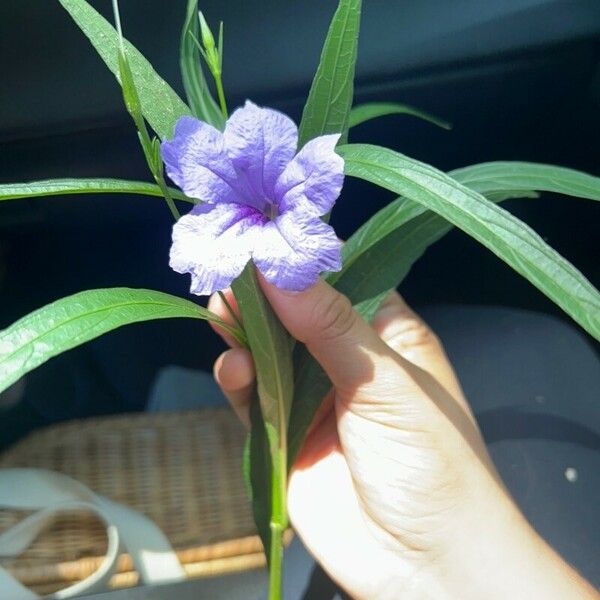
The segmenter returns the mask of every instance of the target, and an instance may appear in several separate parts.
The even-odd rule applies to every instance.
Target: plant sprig
[[[138,132],[138,136],[146,161],[154,179],[159,186],[174,220],[178,220],[181,216],[176,206],[172,195],[165,181],[162,160],[160,156],[160,140],[155,136],[151,137],[144,118],[141,105],[127,56],[122,31],[118,0],[113,0],[113,9],[116,27],[119,38],[119,50],[118,63],[123,97],[126,108],[135,123]]]
[[[219,25],[218,43],[216,44],[212,33],[201,10],[198,13],[202,43],[190,32],[191,35],[200,53],[204,59],[215,82],[220,107],[224,118],[226,119],[228,115],[228,110],[226,102],[222,80],[223,42],[223,22],[221,21]]]

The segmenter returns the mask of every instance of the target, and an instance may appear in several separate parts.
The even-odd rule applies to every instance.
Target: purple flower
[[[181,117],[177,123],[173,140],[162,144],[162,155],[169,177],[189,196],[206,202],[196,206],[175,224],[169,264],[176,272],[192,274],[191,292],[202,296],[228,287],[251,259],[267,280],[283,289],[301,291],[316,282],[321,272],[341,270],[340,244],[332,228],[319,218],[331,210],[343,186],[343,159],[333,151],[340,135],[326,135],[311,140],[296,154],[298,135],[297,127],[286,115],[273,110],[259,107],[247,100],[244,107],[235,111],[227,121],[224,132],[192,117]]]

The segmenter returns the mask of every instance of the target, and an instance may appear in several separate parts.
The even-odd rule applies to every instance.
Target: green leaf
[[[538,191],[555,192],[600,201],[600,178],[562,167],[533,163],[493,162],[470,166],[453,171],[448,174],[464,185],[484,195],[494,203],[513,198],[538,198]],[[375,214],[352,235],[343,247],[343,269],[338,273],[330,273],[326,279],[333,285],[349,271],[353,269],[354,262],[381,240],[420,215],[426,213],[430,218],[419,221],[420,225],[411,234],[411,243],[420,248],[419,256],[427,247],[428,243],[433,243],[453,227],[446,220],[438,217],[424,206],[410,201],[405,198],[398,198]],[[393,250],[393,241],[386,250],[382,245],[379,252],[371,253],[370,261],[373,265],[391,263],[384,258]],[[394,253],[399,259],[393,263],[398,266],[406,261],[410,264],[410,255],[403,251]],[[371,276],[371,267],[364,266],[357,269]],[[423,233],[425,237],[421,240],[418,232],[425,230],[436,233],[431,235]],[[404,238],[408,232],[404,231],[398,236],[394,235],[394,239]],[[360,293],[356,300],[361,302],[364,298]],[[395,285],[399,284],[402,277],[398,277]],[[403,266],[397,273],[405,273]]]
[[[271,537],[270,525],[273,487],[271,477],[273,467],[269,439],[261,411],[259,398],[255,389],[250,402],[250,416],[251,428],[245,449],[246,456],[244,462],[245,477],[249,489],[255,523],[260,537],[262,541],[267,559],[270,555]]]
[[[329,29],[322,52],[319,65],[316,73],[305,105],[299,130],[299,148],[311,139],[324,134],[342,133],[341,144],[346,140],[349,115],[353,100],[354,78],[360,22],[361,0],[340,0]]]
[[[180,48],[180,65],[182,78],[188,101],[194,116],[213,125],[219,129],[223,129],[225,120],[218,105],[210,92],[202,70],[201,62],[198,48],[195,41],[199,38],[198,0],[188,0],[185,23],[182,30]]]
[[[278,465],[287,465],[287,432],[293,393],[292,340],[277,318],[261,290],[251,261],[240,276],[233,282],[232,287],[242,317],[249,346],[254,360],[257,377],[257,389],[262,419],[254,419],[251,434],[250,469],[254,516],[267,556],[270,557],[271,533],[266,535],[271,523],[278,521],[281,528],[285,528],[285,478],[278,469]],[[266,464],[273,466],[268,475],[263,472]],[[271,477],[271,485],[265,486],[265,477]],[[269,457],[263,455],[268,448]]]
[[[131,69],[142,107],[143,114],[156,133],[163,139],[171,137],[175,122],[182,116],[190,114],[190,109],[156,72],[151,65],[133,45],[125,40],[125,46]],[[59,0],[95,48],[107,66],[120,82],[118,58],[119,54],[119,42],[117,33],[110,23],[84,0]]]
[[[111,193],[119,193],[163,197],[162,191],[157,185],[144,182],[105,178],[67,178],[63,179],[46,180],[23,183],[0,184],[0,201],[36,197],[76,194]],[[179,190],[173,188],[169,188],[174,199],[190,202],[194,202]]]
[[[404,198],[398,198],[379,211],[359,228],[348,240],[342,249],[343,268],[340,272],[328,274],[327,281],[334,286],[338,280],[342,278],[344,274],[353,269],[354,263],[374,245],[404,224],[414,219],[425,212],[427,208]],[[391,262],[385,259],[384,263]]]
[[[0,391],[5,389],[24,375],[55,356],[110,331],[131,323],[165,318],[187,318],[213,320],[239,338],[239,330],[223,323],[220,319],[206,309],[187,300],[163,293],[144,289],[114,288],[84,291],[59,300],[43,307],[20,319],[0,333]]]
[[[278,431],[283,423],[287,424],[292,396],[292,367],[290,355],[290,336],[282,326],[265,298],[259,285],[252,263],[249,263],[240,277],[233,282],[232,288],[242,316],[246,333],[257,371],[257,382],[263,416],[266,422],[272,424]]]
[[[305,345],[297,343],[294,349],[294,401],[292,405],[288,430],[288,469],[291,469],[302,446],[307,433],[317,411],[325,396],[331,388],[330,380],[320,365],[308,351]]]
[[[437,241],[452,229],[453,225],[435,213],[406,198],[400,197],[376,213],[351,236],[342,249],[343,267],[339,272],[327,274],[326,280],[337,289],[349,297],[361,315],[369,321],[374,315],[373,308],[378,306],[377,299],[381,293],[385,296],[386,291],[397,287],[427,248]],[[538,197],[537,193],[523,190],[488,192],[488,198],[494,202],[499,202],[510,198],[523,197]],[[391,255],[395,256],[394,260],[388,260]],[[374,296],[375,302],[369,302]]]
[[[498,161],[479,164],[466,167],[452,171],[449,175],[464,185],[484,195],[501,191],[516,190],[545,191],[594,200],[600,200],[600,178],[575,170],[553,165],[523,162]]]
[[[413,265],[428,247],[452,229],[452,225],[437,215],[427,212],[406,221],[356,257],[350,266],[333,283],[337,290],[346,295],[350,296],[354,305],[361,305],[361,315],[369,321],[374,315],[371,310],[371,306],[364,303],[396,287],[408,273]],[[390,260],[391,255],[394,259]]]
[[[600,340],[600,294],[581,273],[549,246],[529,227],[481,195],[432,167],[388,149],[369,145],[350,145],[337,149],[345,160],[345,170],[348,175],[358,177],[400,194],[432,210],[476,239],[527,279],[551,299],[593,336]]]
[[[422,119],[447,130],[451,129],[452,125],[448,122],[424,111],[406,104],[382,102],[374,102],[357,105],[353,107],[350,113],[348,127],[351,128],[356,126],[369,120],[393,114],[407,114]]]

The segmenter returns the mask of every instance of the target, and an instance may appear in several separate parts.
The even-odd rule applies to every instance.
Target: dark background
[[[391,116],[363,125],[352,132],[352,140],[384,144],[445,170],[488,160],[524,160],[555,163],[599,174],[600,94],[600,2],[596,0],[409,0],[365,0],[357,70],[356,101],[385,100],[410,103],[450,120],[454,126],[451,133],[409,117]],[[4,0],[0,5],[0,182],[79,176],[110,176],[148,180],[148,174],[131,121],[122,107],[120,91],[109,71],[60,5],[54,0]],[[8,202],[0,206],[0,328],[52,300],[81,290],[114,286],[147,287],[187,296],[188,278],[171,272],[167,264],[171,222],[168,210],[160,199],[118,196],[72,196]],[[174,364],[209,369],[222,344],[202,323],[167,321],[130,326],[52,360],[26,378],[25,403],[0,419],[0,445],[8,444],[33,426],[65,418],[143,408],[154,376],[160,366]],[[330,0],[205,1],[201,3],[210,23],[225,20],[225,85],[232,108],[247,97],[299,117],[336,1]],[[545,297],[487,251],[456,230],[427,252],[400,288],[408,301],[419,307],[435,303],[494,304],[519,307],[564,316]],[[600,283],[598,252],[599,204],[546,194],[539,200],[512,201],[504,205],[536,229],[555,248],[575,264],[597,287]],[[185,10],[185,0],[123,0],[122,17],[126,35],[178,91],[182,92],[178,68],[179,30]],[[346,237],[393,196],[360,182],[348,181],[332,218],[339,235]],[[110,17],[110,0],[96,0],[91,4]]]

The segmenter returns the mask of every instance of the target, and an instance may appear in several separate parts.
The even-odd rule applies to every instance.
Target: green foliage
[[[114,0],[113,6],[117,27],[117,31],[119,42],[119,48],[118,65],[124,103],[137,129],[139,141],[151,174],[161,191],[174,220],[179,220],[180,214],[165,182],[163,164],[160,154],[160,143],[158,138],[150,136],[144,118],[140,101],[124,42],[122,34],[118,4],[118,0]]]
[[[594,200],[600,200],[600,178],[571,169],[553,165],[525,162],[500,161],[477,164],[454,170],[449,174],[455,179],[471,189],[485,195],[494,192],[511,190],[528,190],[545,191]]]
[[[288,430],[288,469],[292,467],[304,441],[305,437],[317,411],[327,393],[331,388],[331,384],[326,374],[319,364],[308,351],[304,344],[297,344],[294,350],[294,401],[292,405]]]
[[[290,352],[291,342],[289,335],[282,329],[277,318],[272,311],[260,288],[253,266],[249,263],[243,275],[233,282],[232,288],[244,320],[244,326],[257,370],[257,381],[262,413],[266,422],[272,424],[277,430],[288,421],[292,397],[292,369]]]
[[[358,177],[400,194],[432,210],[476,239],[542,291],[593,336],[600,339],[600,294],[579,271],[550,247],[529,227],[481,195],[434,168],[387,149],[369,145],[349,145],[338,150],[345,160],[345,170],[348,175]]]
[[[128,324],[150,320],[172,318],[189,318],[215,321],[239,339],[244,340],[238,329],[225,324],[215,315],[190,301],[160,292],[142,289],[112,288],[85,291],[59,300],[43,307],[22,318],[0,333],[0,392],[24,375],[53,357],[108,332]]]
[[[22,183],[0,184],[0,201],[36,197],[76,194],[117,193],[162,197],[162,192],[158,185],[139,181],[134,181],[106,178],[88,178],[84,179],[66,178]],[[173,188],[169,188],[173,198],[189,202],[194,202],[179,190]]]
[[[299,148],[309,140],[322,134],[342,133],[341,143],[346,142],[349,116],[353,100],[354,78],[360,24],[361,0],[340,0],[339,4],[331,23],[322,52],[318,68],[313,80],[307,101],[305,105],[299,130]]]
[[[190,109],[157,73],[150,64],[133,45],[125,40],[125,48],[142,107],[142,112],[153,129],[161,139],[170,138],[175,123],[179,117],[190,114]],[[110,23],[84,0],[59,0],[92,44],[107,66],[120,82],[119,65],[119,41],[117,33]]]
[[[420,109],[404,104],[384,102],[373,102],[354,106],[350,113],[348,127],[351,128],[370,120],[384,116],[395,114],[404,114],[416,117],[448,130],[452,128],[450,123]]]
[[[198,0],[188,0],[185,20],[181,35],[180,54],[180,65],[183,82],[189,104],[195,116],[214,125],[219,129],[223,129],[225,121],[220,109],[210,91],[202,70],[199,51],[197,44],[199,37]]]
[[[271,539],[270,521],[271,523],[272,491],[273,487],[271,477],[273,470],[273,463],[271,455],[270,443],[262,416],[258,394],[254,389],[250,404],[250,419],[251,427],[245,447],[243,467],[244,475],[252,505],[254,520],[268,561],[270,557]]]

